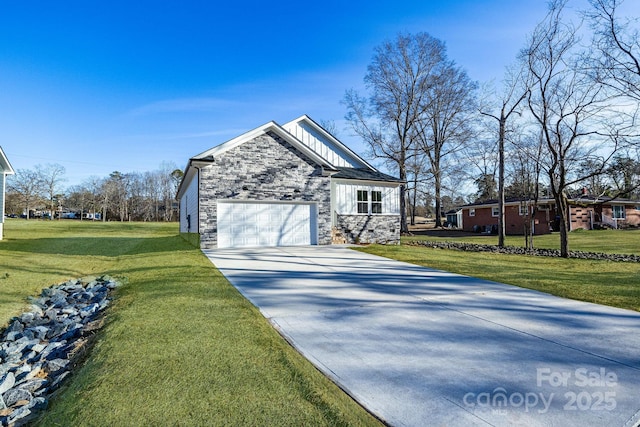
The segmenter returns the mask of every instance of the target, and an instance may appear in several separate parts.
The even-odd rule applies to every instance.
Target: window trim
[[[475,208],[469,208],[469,216],[471,217],[475,217],[476,212]]]
[[[614,219],[621,220],[625,220],[626,218],[626,207],[627,206],[623,205],[614,204],[613,206],[612,204],[612,216]],[[622,216],[617,216],[616,213],[616,207],[618,210],[620,214],[621,211]]]
[[[366,189],[357,189],[356,196],[356,213],[360,215],[383,215],[383,198],[384,194],[382,190]],[[366,212],[365,208],[366,205]]]
[[[519,216],[524,216],[528,215],[529,212],[528,205],[524,204],[520,204],[519,207],[519,211],[518,209]]]
[[[356,199],[356,212],[359,214],[369,214],[369,190],[357,190]]]
[[[376,190],[370,190],[370,214],[374,215],[377,214],[382,214],[383,203],[382,200],[382,191]]]
[[[499,217],[500,213],[499,206],[492,206],[491,209],[491,216],[494,217]]]

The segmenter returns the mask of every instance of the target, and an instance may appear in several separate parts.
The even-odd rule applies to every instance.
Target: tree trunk
[[[505,243],[505,208],[504,203],[505,203],[504,180],[505,167],[504,152],[505,128],[506,122],[505,112],[503,106],[501,113],[499,124],[499,163],[498,186],[498,203],[499,207],[498,226],[498,247],[504,247]]]
[[[401,234],[408,233],[407,216],[407,207],[406,209],[407,198],[406,189],[407,175],[404,163],[400,162],[398,165],[399,167],[399,178],[404,183],[400,185],[400,223],[400,230]],[[404,162],[404,156],[402,156],[402,161]]]
[[[441,212],[441,180],[440,171],[439,169],[434,173],[435,189],[435,227],[442,227]]]
[[[556,203],[559,207],[560,221],[559,220],[560,234],[560,249],[561,257],[565,258],[569,258],[569,240],[568,235],[569,231],[570,217],[568,210],[568,206],[566,198],[563,193],[556,197]]]

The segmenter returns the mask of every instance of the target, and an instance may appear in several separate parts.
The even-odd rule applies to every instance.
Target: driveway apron
[[[585,426],[630,427],[640,425],[640,313],[560,298],[534,291],[417,266],[363,253],[341,246],[209,250],[204,253],[235,287],[248,298],[294,347],[368,410],[387,423],[396,426]]]

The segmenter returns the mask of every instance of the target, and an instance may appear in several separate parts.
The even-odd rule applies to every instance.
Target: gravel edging
[[[416,241],[412,242],[406,242],[407,245],[431,247],[437,249],[444,249],[473,252],[487,252],[504,254],[555,257],[561,257],[559,250],[552,249],[536,248],[529,250],[523,247],[506,246],[501,248],[495,245],[478,244],[457,242]],[[570,251],[569,257],[577,259],[600,260],[618,262],[631,262],[640,263],[640,256],[629,254],[614,254],[580,251]]]
[[[29,311],[11,319],[8,326],[2,333],[0,343],[0,426],[19,426],[30,422],[42,410],[46,408],[49,398],[61,385],[81,358],[88,350],[90,339],[103,324],[102,312],[110,303],[110,292],[120,284],[108,276],[94,278],[73,280],[44,289],[39,297],[29,297],[31,304]]]

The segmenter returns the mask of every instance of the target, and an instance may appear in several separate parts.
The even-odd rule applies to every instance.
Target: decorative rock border
[[[32,419],[38,410],[46,408],[48,396],[59,388],[63,380],[70,375],[70,370],[86,346],[89,336],[102,326],[101,312],[110,303],[109,292],[120,284],[106,275],[98,278],[73,280],[44,289],[39,297],[30,297],[31,309],[18,317],[13,317],[2,335],[0,343],[0,425],[5,426],[22,425]]]
[[[507,246],[502,248],[494,245],[477,244],[456,242],[415,241],[406,243],[409,245],[424,246],[441,249],[447,249],[474,252],[487,252],[507,254],[527,255],[553,257],[560,257],[560,251],[552,249],[535,249],[530,250],[520,247]],[[570,251],[570,258],[597,260],[604,260],[618,262],[640,262],[640,256],[629,254],[613,254],[578,251]]]

